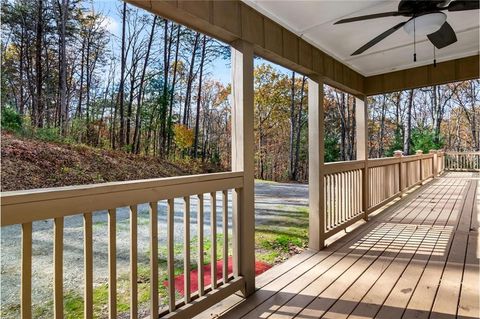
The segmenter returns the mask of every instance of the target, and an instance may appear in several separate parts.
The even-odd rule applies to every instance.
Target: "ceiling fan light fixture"
[[[412,36],[415,33],[420,36],[425,36],[432,33],[438,31],[445,22],[447,17],[443,12],[434,12],[436,13],[431,13],[418,16],[411,19],[403,26],[405,32]]]

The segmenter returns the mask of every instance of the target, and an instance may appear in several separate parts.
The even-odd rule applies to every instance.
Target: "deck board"
[[[433,210],[435,219],[430,223],[437,228],[437,232],[429,234],[422,242],[425,251],[417,251],[406,260],[402,268],[403,261],[393,266],[401,268],[401,274],[397,276],[398,279],[388,296],[381,306],[376,316],[379,318],[401,318],[406,307],[414,291],[415,286],[422,274],[428,261],[434,253],[442,250],[444,245],[441,240],[442,236],[448,235],[448,232],[441,231],[445,227],[447,223],[455,204],[460,201],[458,198],[464,190],[464,185],[460,184],[453,189],[448,189],[449,195],[442,205],[442,201],[436,201],[440,204],[441,212]]]
[[[387,232],[387,236],[383,236],[379,243],[372,245],[368,245],[366,250],[359,262],[340,277],[336,278],[326,290],[322,291],[320,284],[312,283],[316,291],[321,292],[316,294],[307,304],[298,308],[303,309],[300,314],[300,317],[319,317],[325,313],[335,302],[357,279],[368,276],[365,273],[369,268],[380,256],[385,263],[385,259],[393,256],[395,251],[399,251],[397,246],[400,244],[406,245],[414,234],[413,227],[407,224],[398,224],[391,231]],[[423,210],[418,211],[419,201],[410,203],[412,204],[407,208],[409,217],[416,219],[421,219]],[[373,234],[376,233],[383,228],[373,229]],[[306,298],[297,296],[293,299],[304,299]],[[284,312],[286,312],[288,305],[283,307]],[[372,281],[374,277],[370,277],[368,281]],[[401,216],[394,216],[401,220]]]
[[[441,229],[433,228],[428,227],[432,221],[437,219],[438,212],[444,212],[442,204],[442,201],[431,201],[443,193],[447,194],[455,192],[451,190],[453,186],[450,182],[448,183],[430,187],[438,191],[416,200],[419,204],[418,208],[420,211],[417,219],[406,219],[412,227],[417,228],[416,237],[412,239],[401,249],[400,254],[401,258],[397,259],[378,279],[369,291],[356,306],[349,316],[351,318],[367,318],[376,316],[382,308],[385,301],[395,291],[395,287],[402,278],[405,273],[406,269],[411,271],[406,273],[412,275],[412,267],[414,271],[412,277],[406,282],[406,286],[399,291],[397,289],[397,296],[409,295],[413,290],[412,279],[420,273],[434,249],[433,242],[436,242],[441,235]],[[403,311],[403,307],[390,307],[384,308],[384,318],[394,318],[402,315]]]
[[[334,306],[326,313],[325,317],[332,318],[346,318],[356,307],[359,303],[361,299],[370,298],[374,302],[361,304],[357,311],[361,313],[367,313],[371,312],[375,313],[380,305],[375,303],[375,301],[381,300],[381,296],[388,292],[397,279],[408,264],[410,259],[406,258],[402,252],[407,249],[412,249],[408,246],[416,245],[415,254],[422,245],[424,245],[424,240],[428,240],[430,233],[429,229],[425,227],[416,230],[416,225],[408,225],[411,227],[405,231],[403,235],[409,235],[401,240],[386,253],[379,259],[377,264],[372,265],[357,282],[353,285],[339,298],[335,302]],[[432,214],[433,210],[422,209],[417,215],[415,221],[420,225],[426,221],[428,216]],[[438,194],[439,190],[430,196]],[[423,203],[420,200],[416,203]],[[415,210],[418,212],[418,205]],[[430,211],[426,215],[425,211]],[[391,255],[387,253],[393,251]],[[321,300],[321,296],[316,300]]]
[[[277,319],[298,318],[306,319],[319,318],[455,318],[479,318],[479,278],[478,239],[479,201],[477,173],[446,173],[446,174],[397,202],[371,220],[317,253],[309,251],[267,271],[257,279],[257,292],[243,301],[238,297],[226,307],[211,315],[223,318],[273,318]]]

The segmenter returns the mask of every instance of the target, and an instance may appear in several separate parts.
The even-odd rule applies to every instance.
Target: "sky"
[[[107,17],[103,23],[105,28],[115,37],[120,38],[121,36],[121,13],[120,15],[121,6],[123,2],[119,0],[94,0],[93,3],[94,11],[101,12]],[[212,77],[218,80],[224,84],[227,84],[231,82],[231,70],[228,61],[218,58],[213,61],[208,70]],[[116,48],[119,50],[121,48]]]
[[[103,23],[105,28],[115,37],[120,38],[121,36],[121,5],[124,3],[120,0],[93,0],[93,9],[97,12],[102,12],[107,17]],[[211,76],[226,85],[231,83],[231,69],[229,61],[227,61],[221,58],[216,58],[207,69]],[[281,72],[289,74],[291,71],[287,69],[263,59],[255,59],[255,66],[264,63],[270,64]],[[121,50],[119,49],[117,44],[113,49]]]

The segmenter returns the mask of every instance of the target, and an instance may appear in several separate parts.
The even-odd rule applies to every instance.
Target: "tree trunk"
[[[411,139],[412,119],[413,98],[414,92],[412,88],[409,93],[409,97],[407,111],[407,125],[405,134],[404,145],[404,151],[405,155],[409,155],[411,152]]]
[[[168,129],[167,130],[167,144],[166,155],[168,156],[170,153],[171,144],[172,140],[172,125],[173,123],[172,118],[174,97],[176,81],[177,73],[177,68],[179,51],[180,37],[181,27],[179,24],[177,27],[176,43],[176,47],[174,65],[173,76],[172,83],[170,91],[169,106],[169,112],[167,122]]]
[[[379,140],[379,156],[380,158],[384,157],[384,148],[385,128],[386,108],[386,96],[384,93],[383,97],[383,101],[381,109],[381,119],[380,123]]]
[[[353,96],[352,99],[352,112],[350,130],[350,160],[352,160],[356,159],[356,151],[355,147],[356,133],[356,115],[355,117],[356,111],[356,100]],[[368,121],[367,124],[368,126]]]
[[[340,107],[341,119],[341,145],[342,153],[341,151],[342,161],[346,160],[346,117],[345,113],[346,108],[345,99],[345,93],[341,92],[341,103]]]
[[[184,111],[182,124],[188,126],[189,124],[190,107],[191,97],[192,84],[194,76],[193,72],[194,68],[196,53],[198,45],[198,41],[200,36],[200,34],[198,31],[195,36],[194,44],[193,46],[188,77],[186,90],[186,94],[184,107]]]
[[[288,168],[289,178],[292,180],[296,179],[295,178],[293,171],[294,171],[294,143],[295,121],[295,72],[292,72],[291,83],[291,90],[290,113],[290,123],[289,146],[289,170]]]
[[[137,110],[136,114],[134,136],[133,141],[133,145],[132,149],[135,154],[138,154],[140,149],[140,145],[141,119],[140,115],[141,115],[142,104],[144,83],[146,74],[147,67],[154,35],[155,27],[158,16],[154,15],[152,26],[148,43],[147,50],[143,67],[138,91],[137,100]]]
[[[126,56],[125,51],[126,33],[126,22],[127,6],[126,2],[123,3],[122,20],[122,29],[121,52],[121,66],[120,75],[119,98],[119,115],[120,119],[119,138],[119,146],[122,147],[125,145],[125,132],[124,109],[124,82],[125,78]]]
[[[20,115],[24,115],[25,102],[24,99],[24,86],[23,82],[24,74],[24,62],[25,56],[24,52],[25,48],[25,29],[23,23],[21,27],[22,28],[21,33],[20,49],[19,66],[20,92],[19,105],[18,109]]]
[[[161,156],[165,156],[167,152],[166,150],[167,140],[167,130],[169,119],[167,116],[167,109],[170,104],[168,100],[169,95],[168,88],[170,68],[170,63],[171,51],[173,32],[173,21],[170,30],[170,36],[168,36],[168,20],[165,20],[165,30],[164,53],[164,71],[165,77],[163,85],[162,99],[161,126]]]
[[[203,75],[203,71],[205,58],[206,42],[206,36],[204,35],[203,34],[202,47],[200,66],[199,81],[198,87],[197,100],[196,114],[195,125],[195,135],[194,139],[193,156],[195,158],[197,158],[197,150],[198,146],[199,130],[200,108],[201,102],[202,87]]]
[[[83,117],[82,116],[82,110],[83,94],[83,90],[84,70],[85,50],[85,43],[86,39],[83,39],[82,41],[81,54],[81,58],[80,69],[81,67],[80,74],[79,95],[77,110],[75,115],[79,118]]]
[[[36,92],[35,103],[33,104],[32,121],[33,126],[39,128],[43,127],[43,117],[44,113],[43,98],[42,94],[43,90],[42,58],[43,40],[43,0],[38,0],[36,28],[36,56],[35,60],[36,76]]]
[[[66,136],[67,122],[67,80],[66,71],[67,67],[66,56],[66,25],[68,17],[68,7],[69,5],[68,0],[62,0],[60,8],[61,17],[60,36],[60,61],[59,68],[60,66],[59,75],[60,89],[59,96],[60,100],[59,117],[59,121],[61,133],[64,136]]]
[[[87,135],[87,139],[88,139],[89,129],[88,131],[90,119],[90,95],[91,75],[90,62],[91,62],[90,58],[91,42],[91,29],[89,29],[87,37],[86,52],[86,102],[85,109],[86,115]]]
[[[306,78],[307,77],[303,76],[300,97],[300,101],[298,115],[297,120],[295,150],[295,159],[293,173],[294,180],[297,180],[298,176],[299,161],[300,145],[300,141],[302,126],[302,117],[304,94],[305,85],[306,81]]]

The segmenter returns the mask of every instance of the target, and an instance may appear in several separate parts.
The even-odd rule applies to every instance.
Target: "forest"
[[[207,36],[119,1],[111,3],[108,11],[98,9],[98,2],[83,0],[2,0],[1,87],[2,129],[25,137],[151,156],[173,161],[182,160],[208,162],[223,170],[229,170],[231,145],[230,136],[230,83],[219,75],[230,69],[230,47]],[[391,156],[394,150],[403,150],[405,154],[413,154],[417,149],[480,150],[480,80],[474,80],[369,97],[369,157]],[[259,58],[255,62],[254,80],[255,98],[255,146],[256,174],[258,178],[280,181],[306,181],[308,176],[308,88],[306,77]],[[355,98],[327,85],[324,99],[326,162],[355,159]]]
[[[96,11],[94,2],[69,0],[55,1],[37,0],[32,6],[32,1],[2,1],[3,23],[5,30],[2,35],[2,109],[10,108],[21,116],[24,130],[43,136],[99,147],[117,149],[137,154],[143,153],[161,157],[190,156],[194,158],[219,158],[219,148],[224,147],[219,140],[226,132],[229,88],[208,74],[208,68],[216,58],[229,58],[229,47],[197,32],[144,12],[119,1],[113,8],[121,20],[119,37],[109,31],[112,17],[100,11]]]

